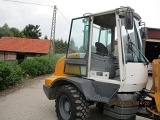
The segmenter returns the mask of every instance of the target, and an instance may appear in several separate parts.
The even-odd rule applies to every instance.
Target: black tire
[[[60,87],[57,93],[57,96],[55,102],[56,111],[58,119],[59,120],[87,120],[87,119],[89,116],[89,104],[81,93],[77,88],[72,85],[66,85],[61,87]]]

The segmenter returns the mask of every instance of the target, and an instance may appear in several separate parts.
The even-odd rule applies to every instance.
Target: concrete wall
[[[0,52],[0,60],[4,60],[4,52]]]
[[[3,60],[10,61],[17,60],[17,55],[22,54],[20,55],[24,55],[24,57],[25,58],[21,59],[18,60],[24,61],[22,60],[26,58],[32,58],[44,55],[45,55],[47,54],[33,53],[22,53],[10,52],[6,52],[0,51],[0,59]]]
[[[5,52],[5,60],[16,60],[16,53],[14,52]]]
[[[0,52],[0,59],[3,60],[16,60],[16,53],[14,52]]]

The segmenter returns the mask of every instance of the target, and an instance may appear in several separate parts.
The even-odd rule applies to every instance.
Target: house
[[[23,38],[9,37],[2,37],[0,40],[0,58],[1,60],[10,61],[16,60],[21,61],[26,58],[30,58],[38,56],[45,55],[49,53],[50,45],[50,40],[34,39]]]
[[[148,66],[148,73],[152,73],[152,62],[154,59],[158,59],[158,58],[160,55],[160,29],[158,28],[147,28],[147,34],[148,38],[145,42],[144,46],[145,50],[145,55],[149,61],[150,62]]]
[[[151,62],[154,60],[152,59],[157,59],[160,54],[160,29],[156,28],[147,28],[147,32],[148,38],[146,41],[145,46],[145,55],[149,60]]]

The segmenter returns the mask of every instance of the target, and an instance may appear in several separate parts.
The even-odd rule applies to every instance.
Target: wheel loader
[[[154,74],[155,72],[152,90],[147,90],[146,85],[148,81],[148,74],[147,69],[148,61],[142,52],[142,38],[146,35],[144,29],[140,29],[141,21],[141,17],[130,7],[121,7],[115,9],[93,14],[89,13],[85,14],[81,17],[72,19],[71,24],[66,55],[59,60],[56,65],[54,75],[45,79],[45,83],[43,86],[44,91],[49,100],[55,100],[56,113],[59,120],[87,120],[89,117],[90,106],[94,105],[103,110],[103,113],[109,117],[116,120],[135,120],[137,112],[146,116],[160,116],[160,77],[157,77],[160,70],[160,62],[156,61],[153,65]]]

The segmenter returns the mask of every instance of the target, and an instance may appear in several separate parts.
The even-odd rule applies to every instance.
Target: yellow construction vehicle
[[[155,78],[155,83],[152,90],[155,92],[145,90],[148,79],[148,74],[147,69],[148,61],[146,57],[142,54],[142,42],[140,33],[144,33],[142,36],[144,36],[146,32],[140,31],[140,21],[141,17],[130,7],[123,7],[115,9],[111,10],[93,14],[86,14],[81,17],[72,19],[70,31],[66,56],[63,57],[57,62],[54,74],[53,76],[45,79],[45,84],[43,87],[45,93],[49,100],[55,100],[55,104],[57,116],[59,120],[83,120],[88,119],[89,113],[89,106],[95,104],[103,109],[103,113],[108,116],[114,119],[127,120],[135,120],[137,111],[140,107],[147,108],[147,114],[151,113],[159,115],[159,95],[157,87],[157,80],[157,72]],[[146,102],[145,96],[151,96],[153,99],[150,103],[155,100],[156,104],[153,108],[149,106],[141,106],[141,101]]]
[[[160,59],[156,59],[158,60],[153,60],[153,64],[152,62],[153,66],[153,75],[152,73],[153,77],[153,85],[151,91],[152,92],[147,94],[155,101],[155,105],[153,106],[147,107],[147,110],[151,112],[152,114],[153,115],[160,116]],[[159,118],[160,120],[160,117]]]
[[[151,90],[143,90],[140,95],[141,96],[140,98],[142,99],[139,99],[139,107],[141,107],[141,106],[147,110],[147,112],[142,111],[144,110],[140,111],[144,114],[143,115],[147,116],[146,115],[156,120],[160,120],[160,59],[155,59],[154,61],[153,59],[152,66],[152,76],[153,80],[152,78],[153,81]],[[148,99],[145,98],[150,98]]]
[[[153,85],[151,91],[152,89],[151,93],[148,93],[148,94],[152,99],[153,97],[153,99],[155,102],[155,106],[146,107],[148,108],[146,109],[152,113],[152,115],[160,116],[160,59],[156,59],[158,60],[153,60],[153,64],[152,62],[153,66]],[[159,118],[160,120],[160,117]]]

